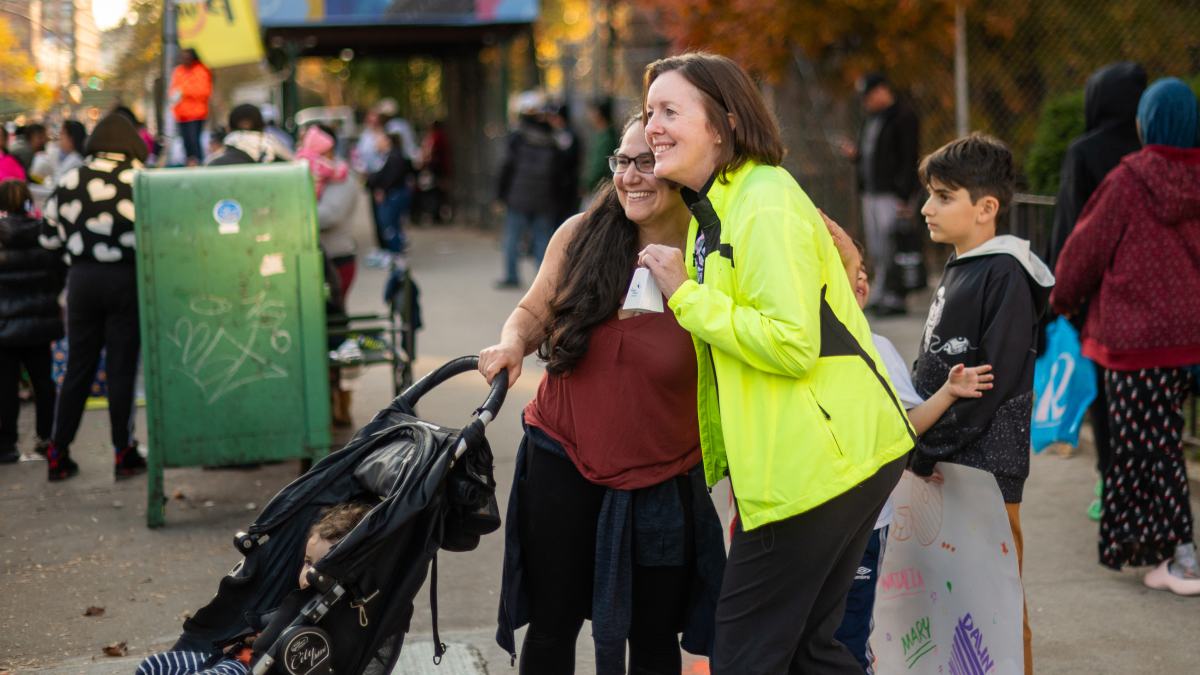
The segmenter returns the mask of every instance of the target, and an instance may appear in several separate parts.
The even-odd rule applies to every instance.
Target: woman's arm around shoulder
[[[481,351],[479,358],[479,370],[490,385],[494,375],[504,368],[509,369],[509,386],[512,387],[520,376],[524,357],[536,350],[544,337],[544,325],[549,316],[549,305],[555,291],[566,255],[566,250],[576,231],[583,221],[585,214],[576,214],[563,223],[551,238],[537,275],[530,288],[506,321],[501,332],[500,342]]]

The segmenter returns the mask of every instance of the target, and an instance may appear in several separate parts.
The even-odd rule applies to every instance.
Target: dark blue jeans
[[[887,539],[888,525],[873,531],[863,555],[852,586],[848,594],[843,622],[833,637],[846,646],[862,666],[868,675],[873,675],[873,653],[869,643],[877,581],[882,564],[884,548]]]
[[[401,217],[408,209],[411,199],[411,194],[408,187],[386,191],[384,202],[374,204],[374,213],[377,236],[381,248],[394,253],[402,253],[405,243],[405,238],[401,223]]]
[[[553,231],[552,216],[527,213],[516,213],[511,211],[506,214],[504,239],[505,263],[505,282],[519,283],[518,266],[520,255],[520,244],[525,229],[531,229],[531,250],[536,266],[540,266]]]
[[[203,161],[205,154],[201,148],[200,137],[205,120],[192,120],[194,121],[182,122],[178,122],[179,132],[183,142],[186,159],[195,158]]]

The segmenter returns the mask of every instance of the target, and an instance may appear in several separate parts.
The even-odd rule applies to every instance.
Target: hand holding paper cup
[[[622,309],[640,314],[651,312],[663,312],[662,294],[650,270],[644,267],[638,267],[635,271]]]

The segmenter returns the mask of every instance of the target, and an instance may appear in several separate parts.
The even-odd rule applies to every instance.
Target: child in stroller
[[[415,383],[358,432],[347,445],[324,458],[273,497],[248,530],[234,537],[234,545],[245,559],[222,579],[216,596],[186,620],[172,654],[192,652],[223,656],[222,648],[253,635],[250,673],[257,675],[332,675],[335,664],[339,675],[382,675],[393,670],[410,626],[416,596],[428,580],[435,660],[445,651],[437,632],[437,551],[470,551],[500,526],[491,451],[483,430],[499,411],[507,391],[507,372],[497,374],[487,399],[463,429],[446,427],[417,418],[414,407],[424,394],[453,376],[477,371],[477,356],[453,359]],[[372,507],[361,521],[304,572],[308,587],[298,589],[293,576],[300,571],[300,558],[321,508],[360,501]],[[245,669],[215,671],[209,675],[244,675]]]
[[[207,653],[174,651],[149,655],[138,667],[135,675],[245,675],[250,672],[250,658],[252,654],[252,645],[257,635],[252,632],[226,646],[223,654],[214,656]],[[304,561],[299,577],[299,588],[303,589],[309,586],[307,574],[314,562],[322,558],[333,546],[350,532],[372,510],[368,504],[351,502],[325,507],[319,513],[318,518],[310,529],[305,550]]]

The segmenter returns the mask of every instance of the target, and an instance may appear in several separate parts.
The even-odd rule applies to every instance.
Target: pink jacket
[[[0,150],[0,182],[11,179],[17,179],[23,181],[28,181],[26,173],[16,158],[11,155]]]
[[[295,154],[296,159],[302,159],[307,160],[313,177],[316,196],[319,200],[325,184],[327,181],[342,182],[348,177],[348,166],[345,162],[338,160],[331,160],[323,155],[334,147],[334,139],[324,132],[318,126],[310,126],[300,141]]]

